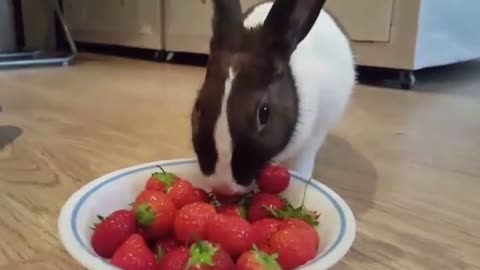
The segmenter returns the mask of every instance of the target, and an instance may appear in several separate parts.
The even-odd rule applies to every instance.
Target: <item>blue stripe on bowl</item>
[[[98,256],[93,253],[81,239],[77,226],[77,220],[79,211],[86,200],[94,193],[105,186],[130,174],[148,170],[156,169],[158,165],[153,165],[145,167],[130,170],[115,176],[104,181],[95,186],[83,195],[74,206],[71,218],[71,228],[75,238],[86,251],[94,256]],[[324,195],[334,206],[340,217],[340,231],[333,245],[319,257],[318,257],[307,264],[305,266],[313,263],[327,256],[336,248],[345,236],[346,226],[346,216],[339,204],[329,193],[313,182],[309,182],[298,175],[294,174],[292,179],[301,181],[312,186],[316,190]],[[192,161],[176,161],[161,163],[164,166],[172,166],[184,164],[195,163],[193,159]]]

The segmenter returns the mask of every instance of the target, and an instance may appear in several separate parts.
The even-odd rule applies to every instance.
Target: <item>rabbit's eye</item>
[[[270,110],[269,106],[264,104],[264,105],[259,106],[257,114],[257,123],[258,131],[261,131],[265,126],[268,122],[270,117]]]

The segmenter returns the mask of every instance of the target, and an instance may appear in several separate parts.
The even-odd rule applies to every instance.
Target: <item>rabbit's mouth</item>
[[[219,162],[216,165],[215,173],[209,176],[204,176],[206,177],[206,181],[214,191],[225,195],[229,195],[244,194],[249,192],[252,188],[253,178],[250,179],[247,185],[240,184],[246,182],[240,182],[233,174],[229,163]]]

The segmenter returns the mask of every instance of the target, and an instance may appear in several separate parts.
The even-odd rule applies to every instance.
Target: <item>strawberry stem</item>
[[[166,175],[166,171],[163,169],[164,168],[159,165],[156,166],[161,170],[164,175]]]
[[[308,188],[308,184],[309,186],[312,180],[312,178],[311,176],[305,185],[304,191],[303,192],[303,196],[302,200],[301,207],[303,207],[305,202],[307,190]]]

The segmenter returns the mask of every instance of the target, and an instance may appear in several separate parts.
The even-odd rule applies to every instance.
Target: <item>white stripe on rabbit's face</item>
[[[236,74],[230,66],[228,73],[225,83],[225,88],[221,106],[220,114],[215,127],[214,136],[218,157],[214,174],[209,177],[209,182],[214,190],[224,194],[228,194],[243,193],[247,192],[249,188],[237,184],[234,179],[231,166],[232,154],[232,137],[230,133],[228,121],[227,107],[228,100],[230,96],[232,85]]]

